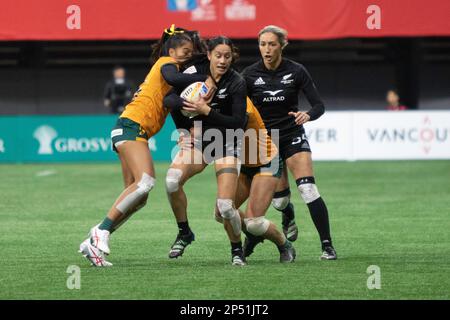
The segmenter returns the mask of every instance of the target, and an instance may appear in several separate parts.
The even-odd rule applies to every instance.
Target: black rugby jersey
[[[208,116],[200,115],[193,118],[192,121],[202,121],[203,130],[214,128],[221,130],[228,129],[244,129],[246,114],[246,86],[245,81],[242,76],[233,69],[229,69],[221,78],[217,84],[216,82],[217,89],[210,103],[211,110]],[[170,108],[172,116],[177,127],[181,127],[186,128],[188,122],[186,117],[182,116],[180,110],[183,106],[183,100],[179,95],[184,88],[174,88],[174,91],[167,95],[164,100],[164,106]],[[183,72],[201,74],[206,75],[210,75],[210,65],[209,60],[205,58],[192,65],[187,67]]]
[[[311,116],[310,120],[314,120],[320,117],[324,112],[324,105],[319,95],[316,87],[310,75],[304,66],[291,60],[283,58],[279,66],[276,70],[268,70],[265,66],[262,60],[244,69],[242,73],[246,82],[248,95],[260,113],[265,124],[268,129],[280,129],[280,136],[287,135],[294,131],[298,132],[299,126],[295,124],[295,118],[287,113],[291,111],[297,112],[299,102],[298,95],[300,90],[304,93],[312,108],[307,113]]]

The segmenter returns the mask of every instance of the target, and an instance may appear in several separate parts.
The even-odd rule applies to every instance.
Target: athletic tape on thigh
[[[274,193],[273,198],[281,198],[286,196],[290,196],[291,192],[290,193],[290,189],[289,187],[281,191],[277,192]]]
[[[229,173],[238,175],[239,173],[238,169],[236,168],[229,167],[227,168],[223,168],[217,171],[216,173],[216,177],[222,174]]]

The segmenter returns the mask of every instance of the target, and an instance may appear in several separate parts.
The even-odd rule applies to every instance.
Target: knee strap
[[[179,184],[183,173],[182,170],[173,168],[169,168],[169,169],[166,176],[166,189],[167,193],[173,193],[179,190]]]
[[[246,226],[247,231],[253,235],[256,236],[261,236],[266,233],[270,225],[270,221],[268,220],[263,216],[260,217],[243,219]]]
[[[304,177],[296,180],[297,185],[301,195],[301,196],[307,205],[308,204],[320,198],[320,195],[316,186],[314,177]]]
[[[148,194],[154,186],[155,182],[155,179],[146,173],[143,173],[141,180],[137,184],[137,189],[130,193],[116,205],[116,209],[120,211],[122,214],[126,214],[132,210],[136,210],[136,207],[142,207],[142,202],[145,202]]]
[[[233,205],[233,201],[230,199],[217,199],[217,207],[220,214],[223,219],[230,221],[233,231],[235,235],[239,235],[241,232],[241,221],[239,213],[234,207]]]

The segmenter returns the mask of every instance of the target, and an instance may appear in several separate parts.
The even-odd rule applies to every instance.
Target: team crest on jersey
[[[260,77],[254,82],[254,85],[263,85],[265,84],[264,80]]]
[[[222,88],[224,89],[220,89],[218,92],[217,97],[221,99],[227,98],[226,97],[228,94],[225,93],[227,89],[228,88]]]
[[[291,73],[289,74],[288,74],[282,77],[284,78],[280,81],[283,84],[289,84],[293,82],[294,80],[295,79],[291,79],[292,73]]]

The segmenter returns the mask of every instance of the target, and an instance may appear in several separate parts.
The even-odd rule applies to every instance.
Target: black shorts
[[[241,153],[241,140],[236,140],[232,142],[228,143],[222,143],[218,145],[215,144],[214,141],[206,141],[194,140],[194,147],[199,150],[203,153],[203,158],[206,163],[210,163],[216,160],[226,157],[232,157],[239,158]]]
[[[279,143],[277,146],[281,157],[284,161],[295,154],[301,152],[312,152],[303,127],[297,131],[292,132],[292,133],[280,136]]]
[[[279,178],[281,177],[283,168],[283,162],[279,156],[277,155],[272,161],[267,164],[259,166],[248,166],[242,165],[240,172],[252,180],[254,176],[262,175],[260,176],[269,176]]]

